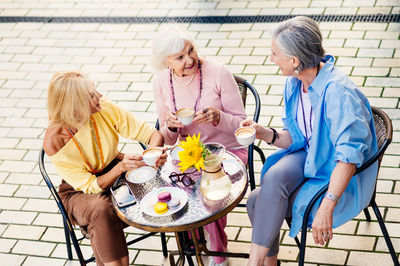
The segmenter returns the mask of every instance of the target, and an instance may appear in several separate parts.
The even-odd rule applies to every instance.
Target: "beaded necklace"
[[[200,60],[199,60],[198,64],[198,68],[200,77],[199,84],[199,91],[198,96],[195,103],[194,108],[195,113],[197,111],[197,107],[201,97],[202,87],[202,72]],[[172,78],[172,70],[171,68],[169,73],[170,75],[170,82],[171,96],[174,109],[174,113],[175,112],[177,111],[175,95],[174,90]]]
[[[99,173],[103,170],[105,166],[103,152],[102,154],[102,149],[98,131],[97,125],[95,121],[91,115],[90,119],[90,123],[91,133],[95,142],[97,159],[101,162],[101,166],[99,170],[95,170],[95,169],[92,165],[87,158],[87,156],[83,148],[72,132],[68,127],[65,127],[71,138],[77,147],[82,157],[87,165],[90,169],[92,173]]]

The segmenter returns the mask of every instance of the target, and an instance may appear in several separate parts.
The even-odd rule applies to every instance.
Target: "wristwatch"
[[[330,192],[328,192],[325,194],[325,198],[326,198],[333,201],[337,203],[339,199],[339,197],[334,194]]]

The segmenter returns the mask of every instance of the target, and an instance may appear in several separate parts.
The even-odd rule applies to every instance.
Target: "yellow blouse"
[[[118,152],[119,134],[124,137],[139,141],[143,143],[148,143],[155,129],[136,117],[131,113],[106,100],[100,101],[102,107],[100,111],[92,115],[98,129],[104,160],[106,167],[117,156]],[[71,139],[55,154],[48,157],[55,166],[60,176],[76,190],[82,191],[88,194],[97,193],[102,191],[97,182],[96,176],[91,172],[89,167],[85,162],[73,140]],[[97,155],[95,141],[91,132],[89,121],[85,126],[78,130],[74,137],[81,145],[90,163],[96,170],[100,170],[101,164]]]

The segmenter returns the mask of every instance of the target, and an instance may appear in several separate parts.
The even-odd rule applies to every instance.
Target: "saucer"
[[[126,173],[126,180],[132,183],[138,184],[146,182],[150,180],[154,177],[156,176],[156,170],[154,167],[148,166],[143,166],[141,167],[136,169],[130,170]]]
[[[177,160],[179,161],[180,159],[178,153],[181,151],[183,151],[183,148],[182,148],[177,145],[178,146],[173,147],[170,152],[171,156],[171,157],[173,160]]]
[[[224,159],[222,160],[223,168],[229,175],[233,175],[242,170],[241,164],[235,159]]]

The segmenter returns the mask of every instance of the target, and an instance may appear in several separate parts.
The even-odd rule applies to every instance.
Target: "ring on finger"
[[[210,117],[208,116],[210,115],[206,114],[206,118]]]

